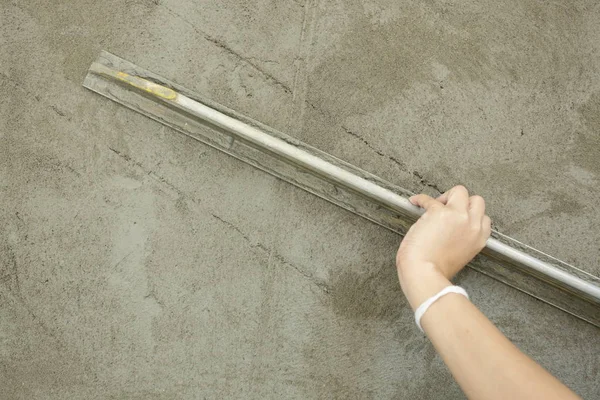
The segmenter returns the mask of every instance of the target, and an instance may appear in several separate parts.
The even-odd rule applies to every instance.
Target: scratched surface
[[[49,2],[9,1],[0,2],[0,228],[0,381],[3,397],[11,399],[131,398],[136,399],[206,398],[363,398],[457,399],[464,398],[432,347],[418,332],[397,285],[393,263],[397,237],[349,213],[87,91],[80,85],[90,64],[103,48],[410,190],[436,192],[461,182],[489,199],[489,210],[499,230],[598,275],[600,230],[594,225],[600,211],[591,199],[600,171],[597,159],[599,117],[600,9],[594,0],[544,5],[535,1],[450,3],[439,1],[217,1],[165,0]],[[477,273],[467,272],[458,278],[478,306],[521,348],[587,399],[600,396],[597,350],[600,345],[598,329]]]

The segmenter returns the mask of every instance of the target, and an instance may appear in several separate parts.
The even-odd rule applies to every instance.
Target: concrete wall
[[[336,398],[459,399],[464,397],[429,342],[416,330],[411,312],[398,287],[393,262],[399,238],[370,223],[81,88],[82,78],[101,49],[106,49],[415,192],[438,193],[460,182],[487,199],[490,213],[498,230],[599,275],[600,237],[598,204],[600,105],[600,5],[592,0],[546,3],[532,0],[484,1],[309,0],[205,1],[181,0],[29,1],[3,0],[0,9],[0,397],[8,399]],[[470,293],[474,302],[521,348],[585,398],[600,398],[599,329],[470,270],[457,279]]]

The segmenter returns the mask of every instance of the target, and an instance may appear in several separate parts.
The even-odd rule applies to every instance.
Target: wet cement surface
[[[497,229],[598,276],[600,210],[594,197],[599,178],[600,80],[600,7],[596,2],[546,3],[527,1],[457,3],[442,1],[181,1],[169,0],[45,2],[7,0],[0,3],[0,228],[0,381],[4,399],[62,398],[356,398],[459,399],[464,397],[428,341],[419,334],[396,280],[393,264],[397,236],[80,87],[90,63],[103,48],[406,188],[435,194],[459,183],[484,196]],[[470,293],[474,302],[521,348],[585,398],[600,397],[599,329],[470,270],[457,279]]]

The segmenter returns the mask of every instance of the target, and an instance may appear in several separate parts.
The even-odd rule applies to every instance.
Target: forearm
[[[578,397],[541,367],[518,350],[468,299],[460,294],[447,293],[433,302],[421,317],[420,324],[465,393],[471,399],[483,400],[500,399],[578,399]],[[410,201],[426,211],[408,231],[399,248],[396,260],[401,286],[412,308],[416,309],[451,284],[450,279],[458,273],[484,246],[491,233],[491,220],[485,213],[485,201],[479,196],[471,196],[463,186],[457,186],[435,199],[423,194],[411,197]]]
[[[519,350],[464,296],[456,294],[448,294],[436,301],[427,311],[421,320],[421,325],[468,398],[473,399],[530,399],[534,398],[553,399],[579,399],[570,390]],[[432,282],[433,287],[438,287],[441,282]]]

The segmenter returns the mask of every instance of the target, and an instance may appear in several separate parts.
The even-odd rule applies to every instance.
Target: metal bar
[[[406,200],[411,193],[362,170],[215,103],[109,53],[103,52],[97,61],[92,64],[84,82],[84,86],[150,117],[183,133],[229,154],[402,235],[423,212]],[[551,257],[494,231],[483,252],[484,257],[479,256],[471,263],[471,267],[600,327],[600,279],[579,269]]]

